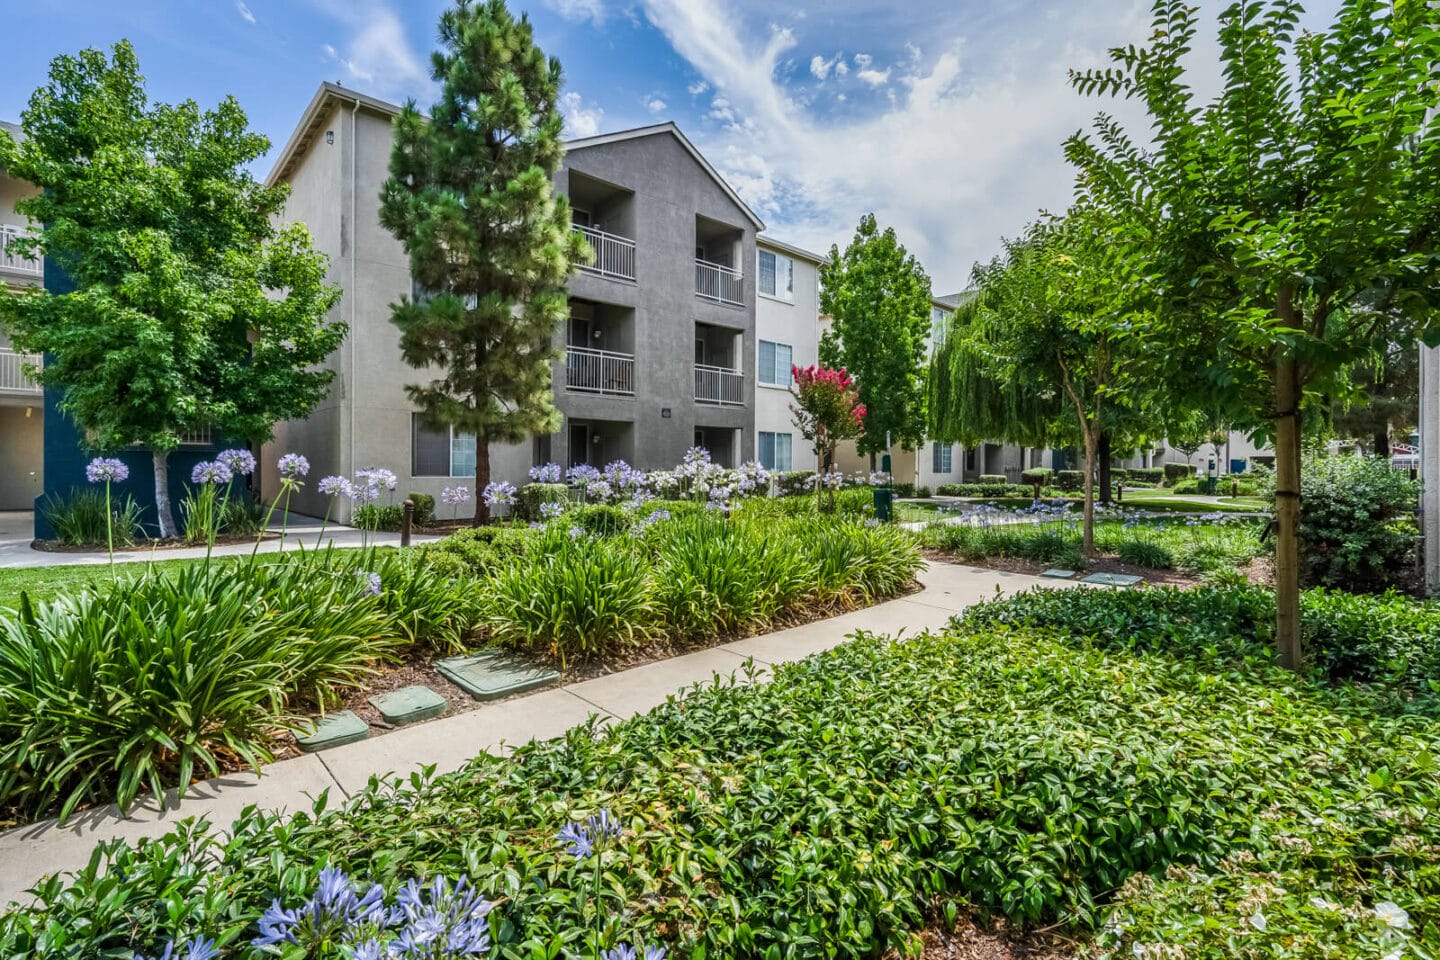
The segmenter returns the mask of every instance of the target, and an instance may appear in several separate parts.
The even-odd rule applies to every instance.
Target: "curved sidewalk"
[[[324,790],[337,800],[363,788],[372,775],[406,773],[433,764],[438,772],[451,771],[481,752],[503,753],[519,743],[556,737],[593,715],[620,720],[646,711],[694,684],[736,672],[749,658],[761,667],[800,659],[840,644],[856,630],[912,634],[943,627],[952,615],[977,602],[1037,586],[1062,587],[1070,584],[1002,571],[934,562],[920,573],[923,591],[840,616],[742,640],[446,716],[324,752],[305,755],[266,766],[261,773],[232,774],[191,787],[179,805],[160,811],[150,804],[137,805],[126,818],[111,806],[76,816],[63,827],[49,820],[0,833],[0,904],[10,904],[47,874],[78,869],[86,865],[96,844],[116,837],[132,841],[163,836],[181,819],[202,816],[224,828],[249,805],[276,810],[307,809]]]

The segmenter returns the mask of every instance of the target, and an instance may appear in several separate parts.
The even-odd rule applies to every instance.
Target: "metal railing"
[[[634,396],[634,355],[577,346],[567,346],[565,360],[567,389],[574,391],[626,396]]]
[[[8,348],[0,348],[0,392],[25,394],[38,396],[43,393],[42,387],[25,373],[24,366],[29,365],[38,368],[42,362],[42,355],[20,353]]]
[[[696,271],[695,284],[696,294],[704,298],[730,304],[743,305],[743,274],[726,266],[699,259],[695,260]]]
[[[611,234],[601,230],[576,224],[572,228],[583,237],[594,250],[596,257],[593,264],[580,264],[582,269],[608,277],[630,280],[636,280],[635,262],[636,258],[635,242],[630,239]]]
[[[699,364],[694,367],[695,379],[695,398],[696,402],[726,405],[744,405],[744,373],[735,369]]]
[[[0,224],[0,269],[36,276],[43,276],[43,261],[38,257],[22,257],[12,247],[13,242],[22,238],[33,236],[33,232],[26,228],[9,224]]]

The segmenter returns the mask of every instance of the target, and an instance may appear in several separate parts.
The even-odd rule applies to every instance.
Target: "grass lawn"
[[[42,567],[0,569],[0,610],[17,608],[22,591],[27,593],[33,601],[47,601],[63,594],[77,591],[86,586],[100,584],[114,577],[123,579],[138,576],[149,567],[158,570],[174,569],[188,564],[203,563],[204,559],[169,559],[150,562],[127,561],[116,565],[113,572],[108,564],[82,564]],[[210,562],[218,565],[246,561],[249,557],[215,557]],[[269,562],[279,554],[263,554],[259,562]]]

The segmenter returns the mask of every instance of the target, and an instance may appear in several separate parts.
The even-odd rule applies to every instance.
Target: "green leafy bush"
[[[955,483],[938,485],[936,491],[940,496],[1001,498],[1010,497],[1031,498],[1034,492],[1033,486],[1020,484],[1000,484]]]
[[[403,504],[367,504],[356,509],[353,518],[353,525],[364,530],[394,532],[400,530],[403,520]]]
[[[927,486],[922,485],[915,487],[914,494],[917,498],[924,499],[930,498],[932,494],[931,488]]]
[[[107,544],[106,499],[103,489],[73,488],[68,494],[61,496],[51,493],[41,504],[41,514],[54,531],[58,542],[68,546],[94,546]],[[112,494],[111,511],[115,544],[133,545],[143,532],[140,521],[141,509],[129,495]]]
[[[1411,717],[1387,717],[1355,690],[1323,690],[1252,659],[1218,671],[1191,659],[1098,650],[1033,631],[967,630],[890,642],[868,636],[802,663],[777,666],[771,684],[716,682],[632,720],[521,748],[508,758],[482,755],[452,775],[373,783],[337,811],[300,811],[284,818],[250,810],[223,836],[192,825],[137,849],[118,842],[68,886],[42,886],[38,902],[0,919],[0,954],[19,957],[128,956],[174,938],[248,930],[275,897],[291,904],[309,894],[323,865],[342,865],[393,892],[407,876],[464,874],[497,905],[490,918],[495,958],[542,957],[601,928],[602,942],[659,942],[680,958],[911,956],[915,933],[950,905],[1004,915],[1015,923],[1064,924],[1111,956],[1421,956],[1440,919],[1440,819],[1431,815],[1440,784],[1432,757],[1434,729]],[[600,860],[568,857],[554,835],[569,819],[608,808],[626,829]],[[591,895],[597,867],[603,878],[603,911]]]
[[[414,504],[413,522],[418,526],[430,526],[434,524],[436,519],[435,508],[435,497],[429,494],[413,491],[408,493],[405,498]]]
[[[1008,485],[1008,478],[1002,474],[981,474],[978,478],[978,482],[982,485]]]
[[[1200,479],[1193,477],[1175,482],[1172,489],[1174,493],[1184,495],[1192,495],[1200,493]]]
[[[530,522],[542,521],[548,519],[542,513],[541,507],[545,504],[558,504],[562,509],[569,504],[569,487],[563,483],[545,483],[533,482],[524,485],[517,491],[514,508],[516,518]]]
[[[631,525],[632,517],[622,506],[605,504],[584,504],[576,507],[566,514],[566,521],[585,532],[599,536],[611,536],[626,532]]]
[[[1165,471],[1163,467],[1153,468],[1133,468],[1122,471],[1124,477],[1127,482],[1159,484],[1165,480]]]
[[[1117,556],[1121,562],[1139,567],[1153,569],[1172,569],[1175,565],[1175,559],[1170,550],[1158,543],[1137,538],[1123,541],[1118,547]]]
[[[1162,466],[1164,479],[1167,486],[1182,480],[1195,477],[1195,469],[1193,465],[1187,462],[1181,463],[1167,462]]]
[[[1306,458],[1302,472],[1302,504],[1300,526],[1300,557],[1304,584],[1365,591],[1377,591],[1412,583],[1419,537],[1418,520],[1419,485],[1381,459],[1353,456],[1319,456]]]
[[[1084,472],[1080,470],[1058,470],[1055,475],[1056,486],[1062,491],[1071,492],[1082,490],[1084,485]]]
[[[1048,486],[1052,483],[1054,475],[1054,469],[1046,467],[1040,467],[1024,470],[1020,477],[1022,485],[1032,485],[1038,483],[1044,486]]]
[[[289,724],[286,701],[297,693],[322,702],[337,688],[358,683],[397,645],[381,604],[362,578],[315,571],[298,563],[226,564],[188,566],[162,575],[147,575],[36,606],[23,599],[18,612],[0,615],[0,801],[39,814],[57,805],[63,818],[79,804],[113,800],[126,809],[143,789],[158,795],[168,786],[184,789],[195,774],[218,775],[217,750],[232,753],[253,764],[268,759],[269,731]]]

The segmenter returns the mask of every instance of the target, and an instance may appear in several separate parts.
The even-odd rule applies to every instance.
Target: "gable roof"
[[[668,121],[663,123],[568,141],[565,145],[567,152],[592,147],[667,134],[672,135],[710,177],[719,185],[731,201],[738,206],[759,232],[766,227],[755,213],[685,136],[674,122]]]
[[[337,83],[327,81],[322,83],[303,112],[300,119],[264,181],[268,186],[290,177],[320,133],[331,106],[336,104],[353,105],[381,114],[396,116],[401,113],[401,106],[344,87]],[[754,225],[757,231],[764,229],[764,224],[672,121],[659,124],[567,141],[565,147],[567,151],[665,134],[671,134],[739,208]]]
[[[758,246],[770,248],[789,254],[794,257],[819,265],[827,261],[828,257],[813,252],[767,235],[756,237]]]

